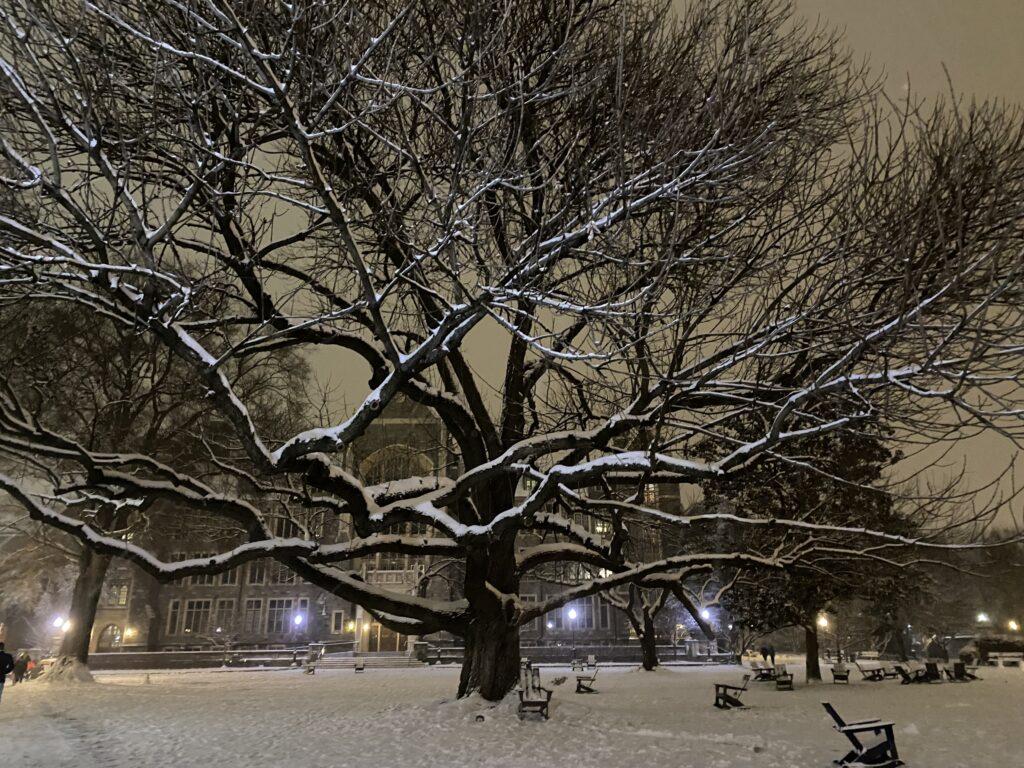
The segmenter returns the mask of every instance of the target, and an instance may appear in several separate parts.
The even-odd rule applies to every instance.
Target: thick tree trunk
[[[654,619],[649,614],[645,612],[643,618],[643,625],[642,630],[639,635],[642,655],[642,668],[647,671],[652,671],[658,667],[659,663],[657,651],[657,636]]]
[[[822,679],[819,661],[819,647],[817,629],[814,625],[805,626],[806,674],[807,681],[816,680],[820,681]]]
[[[475,692],[484,698],[493,701],[498,701],[514,688],[518,681],[520,653],[518,626],[509,625],[499,615],[486,620],[475,620],[466,638],[465,656],[460,677],[458,696],[463,697]]]
[[[103,585],[111,560],[110,556],[96,553],[86,547],[80,558],[80,569],[75,583],[68,615],[70,627],[63,637],[58,656],[68,657],[82,664],[88,664],[89,649],[97,608]]]
[[[514,619],[512,603],[498,596],[517,594],[519,585],[516,567],[515,532],[509,532],[481,549],[472,551],[467,559],[464,590],[474,615],[465,636],[465,654],[458,691],[459,698],[477,693],[487,700],[498,701],[514,688],[518,681],[520,659],[519,626]]]

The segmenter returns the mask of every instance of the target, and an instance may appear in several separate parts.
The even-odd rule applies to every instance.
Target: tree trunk
[[[643,628],[639,635],[642,655],[642,668],[647,671],[652,671],[659,665],[659,661],[657,653],[657,636],[654,619],[649,613],[645,611],[643,617]]]
[[[817,629],[814,625],[805,626],[806,674],[806,680],[822,680],[819,661],[819,649]]]
[[[68,615],[70,626],[62,639],[58,656],[70,658],[82,664],[88,664],[89,647],[98,604],[106,574],[111,561],[111,556],[96,553],[85,547],[80,558],[80,569],[75,583]]]
[[[500,615],[485,619],[478,619],[474,621],[466,638],[465,658],[463,663],[458,690],[459,698],[475,692],[490,701],[499,701],[518,683],[520,652],[518,626],[507,624]]]
[[[459,683],[458,696],[465,697],[475,692],[491,702],[501,700],[518,682],[520,658],[519,627],[514,617],[512,603],[497,596],[518,594],[518,575],[516,569],[515,531],[512,531],[468,554],[464,579],[464,591],[474,614],[465,636],[465,655]]]

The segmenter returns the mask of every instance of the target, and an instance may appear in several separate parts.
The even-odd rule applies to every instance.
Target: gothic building
[[[284,566],[272,560],[256,560],[222,574],[193,576],[162,585],[126,562],[111,566],[97,613],[92,650],[99,652],[117,650],[193,650],[215,648],[285,648],[315,641],[329,643],[333,649],[369,652],[407,650],[409,640],[378,623],[358,606],[304,582]],[[375,484],[413,475],[449,472],[453,462],[444,428],[428,411],[406,400],[400,400],[373,424],[345,459],[364,481]],[[626,642],[630,636],[630,623],[613,607],[594,595],[554,611],[522,628],[523,644],[609,644]],[[341,566],[360,570],[364,580],[394,589],[456,597],[458,579],[442,572],[444,564],[432,564],[430,557],[383,553]],[[171,561],[210,554],[197,546],[195,531],[178,543],[169,542],[163,554]],[[525,581],[521,591],[525,601],[542,600],[560,591],[558,584],[536,578]],[[679,494],[677,486],[649,486],[645,501],[678,510]],[[605,522],[578,515],[575,522],[597,533],[609,533]],[[347,538],[351,531],[340,529],[330,532],[338,541]],[[454,638],[440,636],[427,639],[446,645]],[[277,532],[287,536],[294,531],[282,526]],[[574,580],[574,574],[565,572],[560,578]],[[281,518],[279,526],[295,525]]]

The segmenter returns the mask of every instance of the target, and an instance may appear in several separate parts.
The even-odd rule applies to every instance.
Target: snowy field
[[[795,692],[777,692],[773,683],[750,684],[746,710],[720,711],[712,707],[714,681],[738,682],[742,672],[736,667],[689,667],[645,673],[628,668],[602,668],[597,681],[598,695],[574,695],[570,681],[555,686],[550,721],[519,721],[512,699],[493,709],[480,700],[453,702],[457,669],[370,670],[358,675],[348,670],[322,671],[310,678],[297,671],[210,671],[151,675],[148,685],[139,673],[102,674],[97,685],[52,686],[38,682],[6,689],[0,708],[0,767],[5,768],[253,768],[291,766],[302,768],[514,766],[688,768],[760,767],[765,768],[824,768],[844,752],[845,740],[833,731],[819,702],[829,699],[847,720],[877,717],[896,720],[897,746],[910,768],[1000,768],[1021,764],[1024,751],[1024,672],[1016,669],[982,669],[983,682],[902,686],[896,682],[804,685],[799,675]],[[545,684],[570,674],[569,669],[542,669]]]

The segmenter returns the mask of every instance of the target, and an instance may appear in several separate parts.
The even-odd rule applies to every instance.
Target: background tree
[[[800,24],[785,1],[690,2],[681,18],[641,0],[469,3],[446,0],[256,3],[239,0],[87,0],[82,5],[13,0],[4,7],[0,36],[0,175],[8,200],[0,217],[0,279],[32,306],[54,302],[143,335],[175,361],[246,454],[218,456],[215,475],[120,444],[112,432],[94,449],[35,416],[15,382],[0,397],[3,449],[37,469],[29,482],[0,475],[0,485],[35,518],[75,536],[99,553],[124,555],[163,580],[271,556],[407,635],[447,630],[466,639],[460,691],[499,699],[517,681],[519,626],[576,599],[657,577],[730,564],[784,569],[843,538],[845,553],[946,547],[934,529],[917,537],[777,516],[769,525],[794,535],[637,562],[625,561],[621,537],[592,535],[572,517],[617,510],[697,529],[764,530],[766,518],[727,514],[669,515],[635,495],[605,499],[602,488],[717,481],[744,473],[766,458],[812,463],[791,446],[809,434],[855,431],[877,421],[923,440],[959,440],[967,423],[1019,430],[1024,144],[1018,114],[999,106],[895,106],[874,93],[831,32]],[[262,429],[261,403],[246,396],[237,366],[278,349],[333,352],[369,378],[346,418],[277,436]],[[399,395],[431,408],[451,435],[458,464],[452,472],[369,486],[344,467],[345,452]],[[171,563],[75,515],[83,496],[113,507],[159,502],[223,517],[242,527],[248,540],[209,558]],[[435,601],[368,584],[338,564],[381,551],[460,559],[461,596]],[[266,513],[282,505],[343,518],[356,532],[351,541],[276,535]],[[538,567],[558,561],[597,567],[599,575],[532,605],[519,598],[519,582]],[[471,332],[490,333],[508,362],[500,382],[482,381],[465,350]],[[409,521],[430,527],[431,537],[388,533]],[[524,501],[514,493],[523,477],[534,483]],[[758,427],[738,438],[736,422]]]

